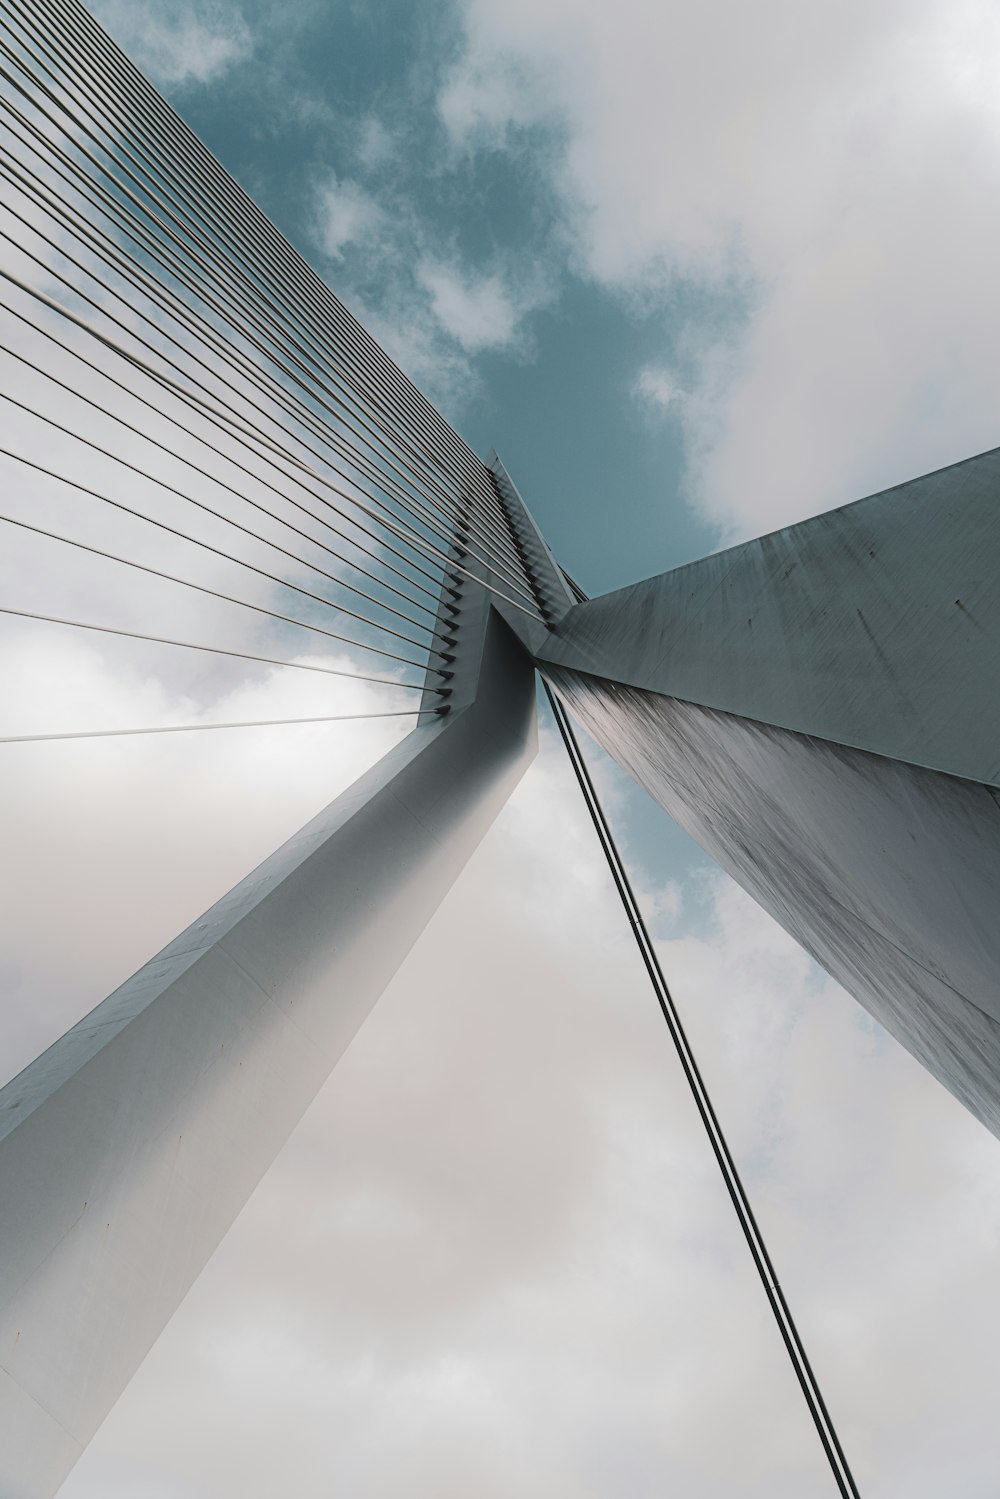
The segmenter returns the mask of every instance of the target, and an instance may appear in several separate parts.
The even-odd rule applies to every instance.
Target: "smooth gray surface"
[[[1000,921],[1000,804],[993,788],[562,669],[545,674],[595,738],[696,840],[927,1068],[996,1134],[1000,1135]]]
[[[463,601],[454,713],[419,728],[0,1093],[0,1496],[4,1499],[45,1499],[52,1495],[158,1335],[352,1037],[525,769],[535,751],[534,672],[496,612],[474,598]]]
[[[994,785],[1000,782],[1000,452],[996,450],[570,609],[547,639],[526,630],[523,636],[543,660],[686,701]]]

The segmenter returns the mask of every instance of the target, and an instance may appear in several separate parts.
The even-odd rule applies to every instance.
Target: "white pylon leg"
[[[57,1489],[246,1201],[530,762],[535,750],[534,675],[530,662],[492,609],[473,601],[464,609],[455,706],[449,716],[421,726],[201,918],[0,1092],[0,1496],[4,1499],[48,1499]]]

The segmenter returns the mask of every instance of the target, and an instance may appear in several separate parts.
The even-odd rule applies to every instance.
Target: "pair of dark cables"
[[[566,710],[546,681],[546,695],[645,966],[687,1082],[704,1127],[787,1352],[842,1499],[859,1499],[859,1492],[753,1212],[745,1186],[735,1164],[658,959],[635,896],[600,803]]]

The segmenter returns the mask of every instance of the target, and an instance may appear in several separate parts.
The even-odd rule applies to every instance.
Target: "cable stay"
[[[74,87],[74,92],[87,111],[89,120],[107,137],[107,143],[99,141],[85,121],[78,118],[65,102],[57,98],[21,60],[8,53],[11,58],[56,105],[71,120],[104,149],[135,185],[163,211],[181,231],[205,250],[210,251],[215,262],[220,264],[214,241],[206,241],[202,231],[191,217],[192,208],[213,236],[229,239],[224,223],[219,216],[216,202],[210,201],[206,206],[199,195],[192,196],[190,180],[181,183],[183,202],[169,189],[166,179],[178,180],[173,162],[160,151],[161,166],[152,168],[158,175],[154,178],[149,169],[150,153],[156,153],[158,143],[146,133],[143,138],[144,144],[135,144],[135,118],[123,115],[114,97],[106,102],[97,99],[94,91],[95,67],[83,72],[56,39],[53,43],[57,56],[46,53],[61,71],[61,76],[57,77],[38,54],[25,43],[21,44],[33,59],[54,82],[67,92],[66,77],[74,73],[81,81],[81,88]],[[236,267],[239,278],[247,286],[256,306],[262,300],[275,311],[279,310],[260,286],[251,281],[243,268],[246,257],[247,244],[244,240]],[[289,304],[286,288],[279,282],[275,292],[285,304],[281,314],[287,321],[289,314],[301,323],[303,302],[302,295]],[[117,155],[123,149],[127,160],[150,180],[144,184]],[[99,124],[91,108],[94,102],[100,113],[111,122],[111,129]],[[181,222],[160,195],[161,190],[180,212],[185,223]],[[401,440],[398,429],[390,433],[379,423],[382,431],[397,443]],[[477,459],[473,471],[477,480],[482,480],[482,466]],[[262,263],[257,261],[273,277],[273,266],[266,260]],[[353,388],[354,395],[362,395],[370,404],[370,395]],[[162,111],[163,103],[153,94],[153,101]],[[226,272],[232,280],[233,267],[225,264]],[[435,412],[439,429],[443,425],[440,416]],[[17,17],[18,24],[25,28],[24,18]],[[129,146],[126,140],[131,140],[138,157]],[[422,460],[426,457],[418,450],[413,450]],[[148,205],[142,204],[145,213],[150,213]],[[344,329],[337,330],[342,340]],[[116,79],[120,91],[121,76]],[[202,156],[207,155],[202,147]]]
[[[112,72],[111,97],[105,101],[96,100],[96,107],[111,123],[110,133],[105,125],[98,126],[112,147],[125,148],[129,161],[148,177],[149,171],[125,145],[126,138],[135,141],[136,105],[139,119],[145,118],[147,109],[157,116],[159,137],[173,136],[171,153],[164,155],[160,141],[145,131],[143,144],[134,146],[146,164],[154,155],[159,157],[157,184],[162,188],[166,178],[178,181],[175,165],[180,158],[209,169],[215,179],[207,203],[202,192],[201,203],[191,196],[191,182],[181,184],[186,200],[181,204],[166,186],[166,191],[193,230],[195,226],[187,211],[192,207],[214,236],[229,237],[217,210],[221,198],[236,202],[238,216],[249,221],[252,234],[259,238],[262,230],[269,246],[262,263],[257,251],[257,263],[272,277],[276,260],[291,270],[298,298],[292,310],[300,316],[304,290],[307,300],[315,304],[318,292],[327,319],[332,308],[340,341],[350,346],[362,345],[362,358],[370,370],[372,355],[412,414],[415,401],[425,416],[415,415],[419,425],[424,425],[429,414],[439,441],[443,437],[462,457],[465,469],[481,481],[484,476],[483,465],[361,327],[232,180],[120,52],[83,14],[79,19],[60,12],[56,25],[65,32],[67,25],[89,53],[89,67],[83,72],[56,37],[48,36],[56,56],[39,43],[61,73],[57,78],[39,55],[21,43],[32,57],[65,92],[67,70],[81,80],[83,106],[89,110],[95,98],[94,85],[102,73]],[[66,104],[42,84],[42,89],[70,119],[76,118]],[[152,192],[124,167],[131,180],[165,209],[156,191]],[[262,292],[242,273],[243,279],[259,301]],[[133,103],[133,115],[122,115],[121,100]],[[37,7],[30,7],[36,34],[40,17]],[[41,15],[43,35],[51,29],[43,7]],[[12,16],[25,31],[30,28],[22,16]],[[81,36],[80,26],[89,24],[89,36]],[[21,60],[8,53],[22,71],[26,71]],[[102,146],[115,161],[115,152],[102,142]],[[283,281],[277,291],[288,298]],[[96,142],[98,138],[84,125],[85,132]],[[81,98],[81,90],[73,86],[77,99]],[[199,242],[205,243],[203,235],[196,231]],[[244,255],[248,246],[245,241],[241,247]]]
[[[420,667],[423,663],[376,646],[326,629],[321,626],[271,610],[261,605],[235,597],[209,587],[91,545],[82,541],[38,526],[6,514],[0,514],[0,523],[5,523],[145,573],[272,618],[411,666]],[[438,675],[448,677],[448,671],[433,667],[427,667]]]
[[[359,613],[255,565],[205,541],[99,492],[0,445],[0,456],[7,457],[137,519],[142,521],[313,601],[319,603],[419,648],[424,642]],[[446,652],[435,649],[431,652],[444,659],[448,649],[456,644],[453,639],[440,637],[437,630],[418,620],[410,620],[415,625],[428,633],[432,641],[440,640]],[[238,527],[255,539],[267,545],[276,546],[254,532]],[[315,566],[287,552],[283,547],[276,548],[306,566]],[[338,584],[341,580],[316,568],[323,575]],[[204,506],[210,513],[225,521],[230,519]]]
[[[206,263],[203,257],[195,251],[174,233],[164,221],[150,211],[149,207],[141,202],[132,192],[110,174],[107,169],[88,151],[82,148],[78,140],[74,140],[73,144],[77,150],[80,150],[90,163],[107,176],[114,186],[131,201],[184,253],[194,260],[198,264],[204,267]],[[218,252],[212,251],[212,259],[221,267],[223,275],[229,279],[229,306],[231,310],[234,295],[246,307],[246,294],[239,292],[234,281],[234,270],[239,274],[241,281],[246,279],[234,263],[224,258],[220,259]],[[124,213],[129,218],[134,221],[134,215],[124,208],[122,204],[108,194],[106,190],[100,189],[94,179],[89,177],[83,177],[89,194],[96,190],[101,192],[103,197],[107,199],[114,207],[116,214],[120,216]],[[308,350],[304,349],[293,339],[293,349],[285,348],[284,352],[300,370],[308,378],[316,382],[318,378],[304,366],[293,351],[296,347],[307,357],[311,357]],[[58,150],[19,113],[9,105],[8,101],[0,100],[0,104],[9,109],[29,129],[41,140],[49,151]],[[358,430],[354,424],[346,418],[343,412],[336,413],[338,420],[345,422],[351,431],[371,446],[371,440]],[[38,105],[36,100],[31,100],[34,104],[49,121],[52,125],[66,133],[58,121],[46,110]],[[30,98],[25,89],[18,85],[4,69],[0,66],[0,76],[13,84],[19,92]],[[319,383],[321,391],[328,388],[331,370],[329,369],[320,376]],[[80,167],[63,153],[57,152],[78,175],[83,175]],[[236,326],[232,319],[231,311],[218,306],[216,301],[216,308],[226,320]],[[379,454],[380,458],[389,462],[390,467],[407,478],[407,482],[411,482],[403,472],[391,459],[386,459],[384,454]],[[207,265],[212,282],[220,283],[220,276]],[[395,437],[398,441],[398,427],[392,434],[379,422],[383,432],[391,438]],[[259,318],[254,319],[252,315],[256,310],[259,302],[259,298],[251,304],[251,321],[256,320],[259,327]],[[448,501],[450,506],[454,506],[454,499],[443,489],[442,493]],[[299,378],[294,372],[286,369],[284,373],[294,380]],[[327,404],[321,395],[315,392],[311,392],[314,398],[319,398],[322,404]],[[441,504],[428,496],[436,509],[442,509]],[[501,536],[500,541],[509,549],[509,540]],[[259,346],[266,356],[273,358],[265,348]],[[425,495],[428,493],[418,483],[416,487],[420,488]],[[383,439],[376,434],[376,440],[381,443]],[[162,245],[158,256],[162,260]],[[264,319],[273,323],[273,317]],[[125,169],[128,175],[132,178],[132,174]],[[405,501],[399,500],[407,508]],[[362,424],[367,427],[367,422]],[[203,296],[203,292],[198,294]]]
[[[315,434],[323,444],[354,468],[398,499],[406,500],[396,485],[365,456],[337,440],[328,424],[321,424],[304,404],[283,387],[251,366],[238,366],[233,358],[234,348],[217,337],[204,321],[193,318],[181,302],[169,306],[161,288],[149,281],[140,290],[157,300],[168,314],[192,329],[195,337],[203,346],[215,348],[227,365]],[[189,341],[183,342],[86,265],[7,203],[6,210],[45,244],[98,284],[104,292],[109,293],[135,316],[155,330],[160,339],[166,339],[216,381],[270,423],[278,425],[274,413],[195,352]],[[131,327],[19,240],[0,227],[0,235],[43,270],[46,275],[55,279],[146,349],[165,361],[176,373],[191,381],[192,376],[178,361],[140,335]],[[91,230],[81,230],[67,213],[64,205],[55,205],[44,199],[38,188],[15,169],[13,175],[4,166],[5,153],[0,146],[0,176],[9,179],[16,174],[18,188],[42,200],[43,209],[51,218],[57,214],[66,222],[79,240],[84,232],[89,240],[95,238]],[[457,531],[474,541],[477,532],[466,521],[456,520]],[[297,440],[322,463],[330,462],[316,447],[298,435]],[[110,348],[116,347],[97,330],[92,330]],[[136,277],[125,270],[126,279],[138,287]],[[96,253],[108,264],[112,264],[107,255],[99,249]],[[249,435],[260,442],[261,434],[252,430]],[[160,379],[160,371],[150,370],[151,378]],[[122,357],[131,357],[126,350],[121,350]],[[271,445],[284,456],[285,450]]]
[[[842,1499],[860,1499],[859,1492],[752,1209],[749,1198],[734,1161],[671,994],[567,712],[546,680],[546,695],[645,966],[687,1082],[704,1127],[787,1352]]]
[[[244,422],[229,409],[209,401],[195,390],[189,389],[150,364],[91,323],[8,270],[0,268],[0,275],[39,303],[72,323],[117,356],[126,361],[230,436],[255,455],[278,467],[274,461],[277,457],[322,483],[326,480],[285,445],[277,443]],[[458,522],[457,530],[466,532],[465,540],[476,559],[492,569],[511,587],[521,591],[518,583],[505,563],[485,555],[491,551],[490,545],[476,542],[467,527]],[[422,505],[400,500],[402,508],[436,535],[448,537],[437,517],[426,512]],[[87,360],[82,360],[92,369],[122,388],[121,382]],[[130,389],[131,394],[171,421],[175,419]],[[385,509],[378,497],[358,486],[367,497]],[[60,341],[60,346],[77,358],[83,357]],[[181,430],[201,441],[189,428],[181,426]],[[45,336],[52,337],[35,324],[28,324]],[[19,316],[9,304],[0,303],[8,311]]]
[[[330,723],[394,717],[418,717],[424,714],[444,714],[447,708],[434,707],[423,709],[397,710],[364,713],[328,715],[301,718],[174,725],[117,729],[51,733],[10,736],[0,736],[0,744],[12,744],[180,733],[235,729]]]
[[[447,697],[449,689],[360,673],[308,663],[294,662],[233,649],[159,636],[91,622],[80,621],[7,606],[0,606],[0,614],[42,622],[129,639],[158,644],[291,669],[329,675],[407,690],[418,691]]]
[[[81,443],[140,477],[199,509],[306,568],[422,629],[429,630],[429,626],[359,588],[340,576],[329,572],[200,500],[123,458],[38,410],[4,392],[0,392],[1,399]],[[13,450],[0,446],[0,455],[25,465],[80,492],[157,526],[163,523]],[[435,619],[436,615],[432,609],[370,573],[267,508],[247,498],[247,503],[329,554],[360,571],[374,582],[407,599]],[[191,537],[199,546],[204,543]]]
[[[121,224],[126,234],[163,264],[164,252],[183,283],[273,363],[277,349],[279,369],[313,401],[325,406],[324,391],[332,394],[331,384],[353,401],[360,397],[369,413],[343,406],[336,395],[340,411],[332,411],[338,428],[317,422],[307,407],[268,377],[267,394],[276,393],[284,406],[290,398],[296,403],[295,417],[340,453],[345,447],[338,429],[344,426],[370,450],[370,457],[348,444],[345,455],[348,463],[371,476],[415,522],[446,542],[448,552],[386,515],[377,514],[354,492],[345,491],[308,465],[287,447],[288,431],[283,432],[284,441],[275,441],[257,427],[248,427],[232,409],[206,400],[187,386],[191,373],[152,345],[57,271],[55,277],[94,309],[169,365],[186,382],[182,385],[78,315],[7,271],[4,278],[61,316],[68,319],[156,383],[166,392],[188,405],[291,482],[343,515],[344,522],[370,535],[417,572],[438,584],[437,578],[348,513],[317,494],[298,475],[303,474],[337,494],[404,545],[452,572],[469,578],[524,612],[534,613],[537,607],[534,586],[519,555],[487,469],[393,364],[223,170],[121,57],[97,29],[84,41],[84,52],[97,48],[90,60],[95,66],[81,70],[63,44],[67,27],[78,32],[87,20],[60,13],[53,35],[47,6],[13,9],[4,2],[1,8],[27,36],[36,35],[41,53],[19,37],[17,53],[5,44],[0,48],[10,64],[27,80],[27,88],[5,67],[0,67],[0,75],[29,106],[35,118],[49,122],[43,130],[8,99],[0,98],[0,106],[35,143],[26,142],[7,122],[4,126],[41,163],[40,151],[59,160],[80,182],[74,183],[60,171],[67,184],[91,202],[98,193],[97,212]],[[206,338],[231,366],[234,357],[241,359],[240,377],[260,386],[261,371],[230,341],[222,342],[215,331],[161,285],[150,280],[131,256],[131,268],[123,272],[146,295],[152,295],[167,313],[194,327],[195,337],[206,347]],[[127,308],[190,357],[194,357],[213,381],[221,378],[231,392],[274,423],[275,418],[245,391],[241,391],[166,330],[158,325],[90,267],[82,263],[12,208],[15,216],[57,254],[65,255],[87,278],[93,278]],[[14,177],[4,173],[18,191],[29,192],[50,220],[59,214],[78,243],[85,238],[108,267],[113,263],[94,235],[95,224],[88,226],[68,215],[69,203],[56,204],[43,192],[41,181],[24,177],[10,157]],[[62,350],[145,405],[201,444],[206,440],[159,405],[150,402],[61,339],[53,340]],[[414,402],[421,412],[417,426],[424,432],[429,419],[438,440],[454,447],[448,460],[412,444],[400,420],[399,393],[412,418]],[[352,359],[360,356],[370,375],[362,390],[347,385],[331,358],[330,331],[353,347]],[[183,149],[162,153],[163,131],[150,137],[145,110],[124,116],[118,105],[138,88],[154,113],[162,113],[171,134]],[[211,192],[189,175],[179,177],[191,160],[217,178],[222,193]],[[150,433],[126,423],[135,432],[217,483],[223,483],[183,454],[156,441]],[[217,454],[291,503],[298,503],[262,475],[239,463],[230,451]],[[113,90],[110,99],[101,97],[101,79],[109,69],[118,76],[125,67],[124,90]],[[249,229],[250,242],[241,237],[235,259],[231,251],[234,202],[237,215]],[[378,464],[385,465],[420,493],[431,507],[403,493]],[[380,510],[388,509],[383,499],[352,480],[351,485]],[[55,384],[70,389],[55,376],[8,348],[8,354],[25,362]],[[50,340],[53,335],[7,304],[7,311]],[[381,399],[389,392],[392,427],[385,426],[385,409],[373,403],[373,393]],[[105,234],[100,237],[120,270],[126,262]],[[24,52],[61,92],[55,93],[25,61]],[[251,278],[262,269],[273,284],[273,291],[266,290]],[[474,572],[457,560],[455,549],[477,565]],[[261,345],[250,329],[259,327],[272,347]],[[479,574],[479,565],[502,585],[499,589]],[[102,153],[99,157],[81,140],[80,131]],[[96,408],[119,423],[122,419],[105,407]],[[392,610],[384,602],[365,595],[373,604]],[[274,460],[291,465],[296,472],[289,473]],[[261,255],[262,234],[270,249]],[[232,321],[232,309],[238,308],[240,322]],[[169,185],[170,180],[179,186],[180,199]],[[441,533],[442,519],[450,526],[448,534]],[[381,373],[374,375],[370,360],[374,359]],[[44,264],[33,252],[24,250],[34,261]],[[407,577],[407,581],[424,592],[422,585]],[[72,156],[58,146],[61,137]],[[459,494],[452,488],[457,480],[463,487]],[[293,368],[281,365],[282,357],[290,360]],[[111,126],[98,121],[94,108]],[[97,177],[106,179],[109,187],[102,187]],[[174,305],[168,308],[163,297],[167,296]],[[303,301],[303,281],[309,295]],[[201,389],[208,392],[209,386],[202,380]],[[337,358],[346,352],[338,345]],[[78,389],[71,392],[87,401]],[[44,61],[47,56],[57,72]],[[165,251],[167,242],[176,250]],[[414,459],[424,472],[413,467]]]
[[[378,376],[435,451],[435,461],[478,477],[484,469],[481,460],[391,359],[185,123],[87,13],[80,8],[78,15],[60,9],[55,18],[56,31],[66,29],[88,55],[88,81],[105,74],[112,97],[131,103],[131,113],[123,117],[118,109],[116,133],[133,125],[135,119],[152,118],[158,135],[144,135],[149,149],[160,160],[160,173],[175,178],[174,163],[180,161],[193,168],[207,183],[207,208],[218,227],[220,205],[226,204],[229,223],[237,223],[237,235],[246,230],[265,247],[256,257],[263,273],[272,273],[279,266],[298,297],[317,309],[361,371]],[[51,16],[56,8],[43,3],[41,14]],[[167,141],[166,153],[158,142]],[[30,7],[37,17],[39,7]]]
[[[376,523],[432,561],[444,562],[449,568],[468,577],[515,608],[541,621],[533,600],[515,584],[509,585],[531,604],[529,608],[459,563],[438,547],[412,531],[375,512],[361,500],[312,469],[299,465],[315,480],[354,506]],[[69,393],[240,498],[241,492],[201,467],[188,456],[168,447],[49,371],[7,345],[0,344],[0,350]],[[200,444],[202,438],[174,416],[158,407],[42,327],[0,299],[0,307],[128,395],[139,401]],[[330,505],[351,524],[366,529],[347,512],[315,492],[300,478],[277,467],[273,459],[266,459],[284,479],[290,480],[322,503]],[[285,499],[290,498],[262,475],[242,464],[230,454],[219,454],[249,477]],[[34,290],[0,267],[0,276],[43,300]],[[435,581],[434,576],[407,557],[410,566]],[[442,536],[446,545],[456,545],[450,536]],[[483,563],[492,572],[491,563]]]

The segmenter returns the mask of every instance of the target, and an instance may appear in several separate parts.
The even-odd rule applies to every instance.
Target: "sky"
[[[1000,20],[986,3],[686,4],[671,0],[459,0],[444,5],[103,0],[94,11],[234,174],[480,453],[497,447],[558,557],[592,595],[994,446],[1000,377],[994,266],[1000,216]],[[538,760],[62,1491],[70,1499],[467,1499],[819,1498],[834,1493],[560,750],[544,718]],[[1000,1147],[591,746],[592,764],[820,1380],[865,1498],[995,1495]],[[14,1074],[405,732],[387,722],[159,739],[8,747],[0,794],[14,880],[3,907],[4,1076]],[[3,732],[376,709],[386,699],[365,686],[203,663],[5,622]],[[0,555],[6,599],[177,632],[177,602],[166,587],[64,560],[24,537]],[[18,512],[69,513],[58,487],[3,469]],[[222,606],[186,604],[184,630],[246,641]],[[3,355],[2,389],[23,394],[33,383]],[[39,440],[27,417],[4,411],[4,431]],[[67,468],[74,451],[49,436],[47,452]]]

